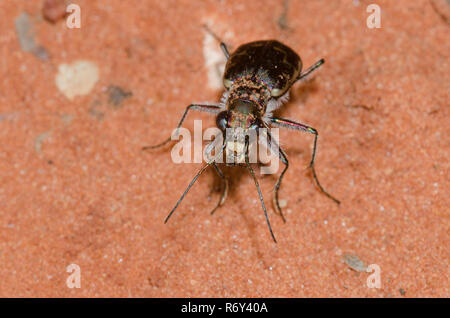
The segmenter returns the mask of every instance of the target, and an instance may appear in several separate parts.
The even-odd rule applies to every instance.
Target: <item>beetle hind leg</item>
[[[307,69],[299,75],[296,81],[297,81],[301,80],[305,78],[318,68],[325,63],[325,60],[322,58]]]
[[[220,44],[220,48],[221,48],[227,60],[229,58],[230,54],[226,44],[219,36],[217,36],[206,24],[202,26],[206,31],[207,32],[213,36]]]

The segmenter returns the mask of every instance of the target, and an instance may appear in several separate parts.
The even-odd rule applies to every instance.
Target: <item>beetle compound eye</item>
[[[224,112],[219,113],[216,118],[216,123],[218,128],[223,131],[227,128],[228,116],[228,115],[227,111],[222,111]]]

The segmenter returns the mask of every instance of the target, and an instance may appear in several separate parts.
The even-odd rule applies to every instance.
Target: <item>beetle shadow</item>
[[[224,203],[215,213],[219,212],[220,208],[225,205],[227,201],[233,198],[243,176],[242,169],[247,169],[244,167],[230,166],[226,166],[223,164],[218,164],[219,169],[223,172],[228,181],[228,192],[226,201]],[[207,170],[208,175],[212,176],[213,181],[210,187],[210,191],[208,195],[208,200],[213,202],[215,205],[216,201],[214,200],[219,200],[221,194],[223,189],[223,181],[222,179],[215,170],[213,166]]]
[[[227,201],[232,200],[235,196],[236,191],[239,191],[239,187],[243,176],[247,173],[251,175],[246,166],[231,166],[219,165],[219,167],[227,178],[229,183],[229,187],[227,199],[223,205],[216,210],[214,214],[220,213],[221,208],[227,204]],[[251,245],[255,251],[257,258],[266,270],[270,267],[270,262],[266,260],[267,256],[265,252],[266,248],[262,247],[256,230],[261,224],[256,224],[249,216],[247,212],[240,210],[239,213],[247,227],[248,235],[251,241]],[[208,170],[208,175],[212,175],[213,182],[211,188],[208,198],[214,205],[220,197],[222,189],[222,178],[212,168]],[[264,202],[271,222],[274,218],[279,217],[272,206],[272,198],[268,196],[273,194],[271,193],[263,193]],[[258,200],[257,205],[250,211],[255,211],[259,213],[263,213],[262,207],[258,197],[256,187],[255,190],[255,196]],[[259,184],[264,174],[256,174]],[[259,163],[252,165],[254,170],[262,164]],[[267,238],[272,243],[272,239],[269,234]]]

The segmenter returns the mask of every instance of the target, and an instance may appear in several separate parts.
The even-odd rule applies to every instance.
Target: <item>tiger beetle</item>
[[[302,60],[292,49],[276,40],[262,40],[244,44],[238,47],[231,55],[225,43],[221,42],[220,46],[227,60],[223,77],[223,83],[225,90],[220,103],[211,105],[207,104],[192,104],[187,107],[177,126],[177,131],[181,126],[190,110],[197,110],[217,114],[216,123],[223,135],[221,149],[227,151],[232,145],[226,139],[225,130],[229,128],[243,127],[244,131],[257,130],[271,126],[284,127],[306,132],[314,135],[314,140],[311,160],[309,166],[312,171],[313,178],[321,192],[340,205],[340,201],[327,192],[319,182],[314,166],[314,162],[317,148],[318,133],[316,129],[307,125],[290,120],[272,116],[273,112],[283,104],[289,97],[289,90],[294,83],[305,78],[325,62],[322,58],[302,73]],[[166,223],[200,175],[212,164],[222,181],[223,189],[219,201],[211,212],[211,214],[224,203],[228,192],[228,181],[214,159],[205,164],[197,173],[164,221]],[[281,217],[284,222],[286,222],[279,203],[278,192],[283,178],[289,166],[286,154],[276,142],[267,128],[267,137],[271,144],[276,147],[278,156],[285,166],[274,187],[273,204],[276,211]],[[244,147],[239,148],[244,152],[236,155],[245,156],[245,164],[254,180],[272,239],[276,241],[267,213],[260,187],[248,159],[249,139],[246,137]],[[142,147],[143,150],[158,148],[171,141],[170,137],[158,145]],[[236,147],[232,150],[236,152]]]

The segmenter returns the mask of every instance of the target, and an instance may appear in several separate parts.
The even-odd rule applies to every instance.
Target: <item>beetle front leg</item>
[[[249,135],[245,136],[245,162],[248,169],[254,181],[255,185],[257,189],[260,200],[266,220],[269,230],[270,233],[274,242],[277,243],[277,242],[272,229],[264,202],[261,190],[259,184],[252,168],[249,161],[249,136],[247,136]]]
[[[224,203],[227,197],[229,185],[228,180],[220,169],[214,161],[212,164],[214,167],[217,173],[220,177],[222,181],[223,185],[223,188],[221,196],[218,203],[217,204],[210,213],[212,216],[216,210]]]

